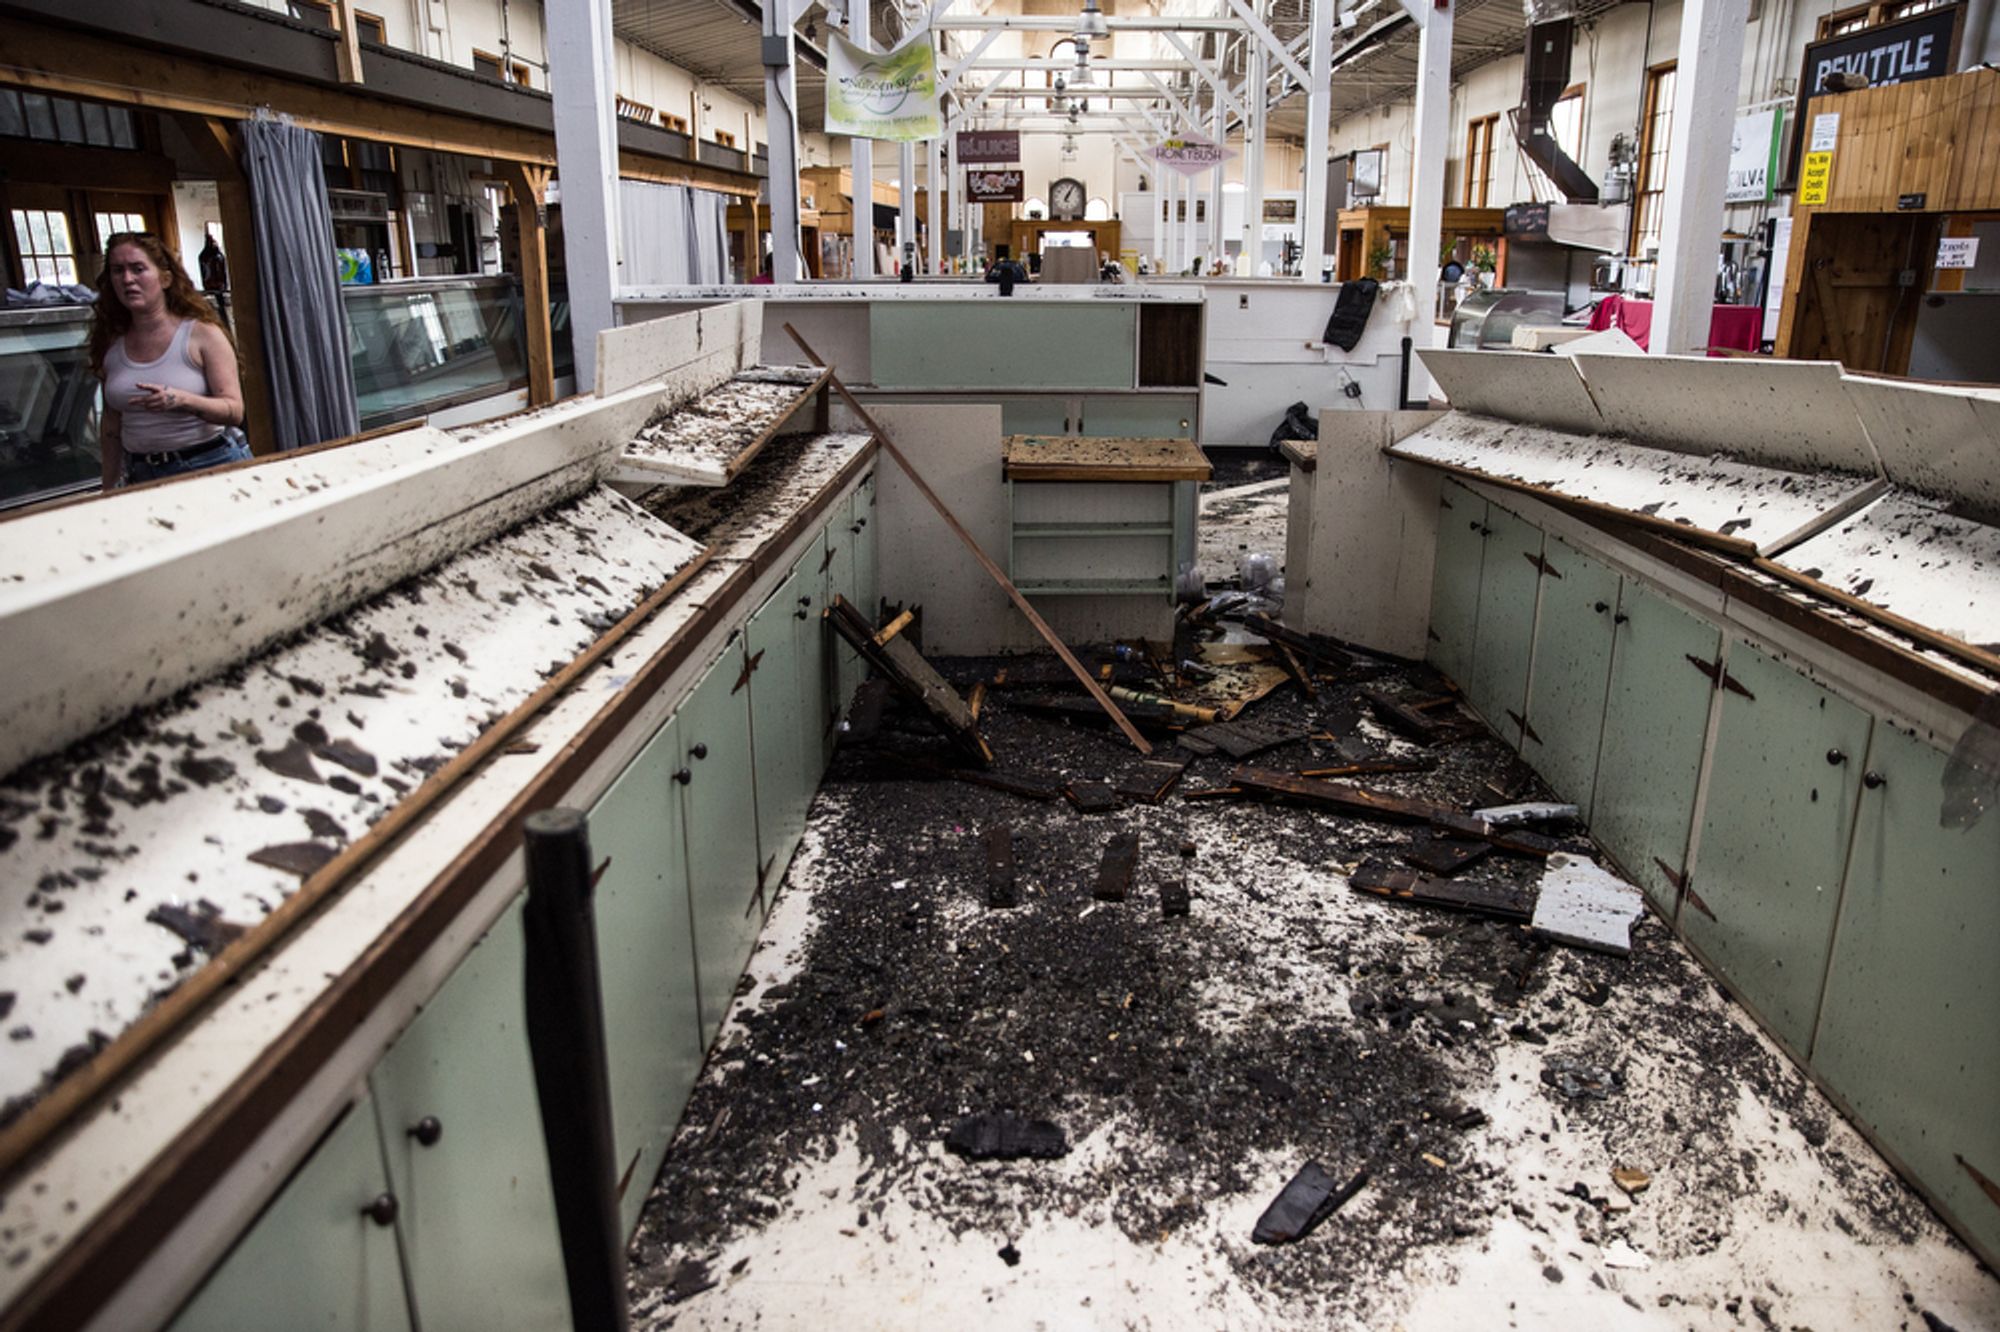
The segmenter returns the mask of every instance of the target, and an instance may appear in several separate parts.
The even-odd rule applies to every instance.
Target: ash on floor
[[[1226,781],[1231,760],[1199,757],[1167,800],[1100,815],[912,772],[896,756],[935,747],[916,724],[838,755],[744,985],[643,1216],[630,1256],[636,1327],[1542,1327],[1561,1317],[1595,1327],[1923,1328],[1925,1312],[1959,1329],[2000,1324],[2000,1287],[1732,1004],[1655,918],[1639,924],[1629,959],[1543,945],[1520,927],[1393,904],[1349,891],[1344,876],[1364,859],[1405,849],[1411,830],[1296,808],[1185,797]],[[1140,757],[1112,732],[1027,714],[992,690],[982,722],[1001,769],[1115,783]],[[1367,1169],[1367,1188],[1300,1243],[1253,1246],[1256,1217],[1309,1159],[1340,1180]],[[1362,779],[1373,788],[1465,807],[1514,766],[1500,742],[1480,734],[1437,747],[1434,772]],[[983,1111],[1053,1122],[1070,1144],[1062,1158],[976,1163],[946,1151],[953,1124]],[[1244,717],[1320,730],[1360,711],[1351,685],[1330,684],[1311,702],[1289,686],[1250,707]],[[1141,835],[1140,867],[1125,902],[1097,902],[1092,889],[1106,843],[1121,830]],[[985,833],[1011,826],[1021,906],[988,909]],[[1332,760],[1328,743],[1305,739],[1258,756],[1259,765],[1297,770]],[[1191,915],[1163,918],[1159,890],[1183,873],[1182,843],[1193,842]],[[1491,854],[1464,875],[1532,881],[1534,864]],[[939,663],[962,686],[991,676],[995,662]],[[1367,739],[1398,754],[1415,750],[1362,722]],[[1370,682],[1391,691],[1428,682],[1405,676]]]

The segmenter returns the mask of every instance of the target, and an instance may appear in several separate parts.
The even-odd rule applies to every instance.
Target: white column
[[[1161,237],[1160,256],[1168,273],[1178,273],[1182,265],[1175,260],[1181,238],[1176,218],[1177,186],[1184,179],[1179,171],[1169,168],[1160,172],[1160,191],[1164,204],[1164,219],[1161,225]]]
[[[1335,0],[1310,0],[1310,86],[1308,90],[1304,177],[1298,216],[1301,233],[1301,275],[1309,282],[1318,280],[1325,262],[1324,243],[1325,228],[1327,155],[1329,143],[1331,48]]]
[[[1197,217],[1200,191],[1197,176],[1184,176],[1186,196],[1186,213],[1183,222],[1183,236],[1181,266],[1183,271],[1201,255],[1197,237]]]
[[[927,215],[930,238],[928,251],[930,272],[936,274],[942,270],[941,258],[946,254],[943,222],[942,189],[942,165],[945,143],[940,139],[929,141],[926,146]]]
[[[952,203],[950,213],[953,226],[960,234],[960,248],[956,258],[966,258],[970,253],[971,227],[956,143],[956,133],[948,129],[945,141],[946,157],[945,179],[950,191]]]
[[[1267,117],[1268,56],[1263,43],[1252,34],[1248,75],[1243,100],[1251,118],[1245,129],[1245,209],[1243,221],[1243,252],[1248,258],[1249,275],[1256,275],[1261,258],[1261,223],[1265,174],[1264,165],[1266,139],[1265,124]]]
[[[1682,12],[1662,236],[1649,350],[1655,354],[1704,354],[1709,341],[1720,238],[1724,216],[1723,195],[1738,93],[1749,0],[1686,0]]]
[[[795,108],[794,35],[793,22],[797,0],[767,0],[763,7],[763,59],[765,71],[765,115],[769,157],[768,191],[771,213],[773,280],[779,284],[794,284],[801,280],[797,133]],[[749,246],[753,251],[757,242],[754,225]],[[753,253],[747,265],[754,270],[758,261]]]
[[[898,264],[903,263],[907,248],[914,241],[917,232],[916,197],[916,160],[914,143],[906,142],[899,145],[899,203],[896,252],[895,259]]]
[[[588,392],[596,387],[596,334],[615,325],[614,297],[618,284],[618,159],[612,79],[613,53],[610,0],[552,0],[548,16],[550,77],[563,214],[564,248],[576,384]]]
[[[1415,347],[1421,348],[1433,345],[1445,190],[1444,168],[1450,135],[1450,74],[1454,11],[1447,0],[1443,7],[1428,9],[1419,43],[1408,259],[1408,276],[1414,291],[1416,312],[1409,332]],[[1428,394],[1429,381],[1420,364],[1412,365],[1411,397],[1421,399]]]
[[[1226,164],[1218,163],[1214,168],[1210,183],[1209,219],[1210,259],[1219,260],[1227,256],[1223,227],[1226,173]],[[1221,97],[1213,98],[1210,123],[1210,137],[1219,144],[1225,141],[1226,134],[1227,112]]]
[[[875,275],[875,256],[873,226],[873,169],[872,140],[857,137],[849,140],[851,154],[853,275],[857,281]],[[870,27],[870,4],[850,5],[848,38],[864,50],[872,50]]]

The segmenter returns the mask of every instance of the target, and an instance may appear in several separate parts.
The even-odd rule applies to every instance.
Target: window
[[[0,136],[135,150],[139,145],[133,114],[128,108],[0,88]]]
[[[1649,70],[1645,95],[1630,253],[1639,258],[1659,246],[1663,224],[1664,199],[1671,144],[1671,123],[1676,83],[1676,67],[1671,62]]]
[[[652,124],[655,113],[653,108],[618,94],[615,103],[617,116],[644,124]]]
[[[532,86],[530,66],[521,61],[504,60],[500,56],[474,49],[472,60],[475,73],[487,78],[503,82],[510,82],[524,86]]]
[[[1839,9],[1818,19],[1817,39],[1821,40],[1852,33],[1894,22],[1947,6],[1955,0],[1877,0],[1877,2]]]
[[[1576,84],[1567,88],[1551,109],[1549,130],[1556,143],[1571,160],[1581,163],[1583,150],[1582,117],[1584,85]],[[1525,162],[1532,196],[1537,201],[1546,200],[1563,201],[1560,192],[1542,170],[1532,162]]]
[[[1483,208],[1489,206],[1490,189],[1493,171],[1493,142],[1499,116],[1495,114],[1471,120],[1468,126],[1464,171],[1463,206]]]
[[[736,136],[728,132],[716,129],[713,133],[714,142],[718,145],[730,149],[735,149],[737,142]]]
[[[385,46],[389,45],[384,18],[378,15],[356,10],[354,16],[359,39],[373,44]]]
[[[11,214],[25,282],[72,284],[78,281],[68,217],[61,211],[49,209],[14,209]]]
[[[144,217],[136,212],[100,212],[93,214],[98,240],[98,248],[101,253],[107,249],[109,236],[122,232],[142,232],[148,229]]]
[[[685,135],[689,133],[689,123],[685,117],[663,112],[659,117],[663,127],[673,132]]]

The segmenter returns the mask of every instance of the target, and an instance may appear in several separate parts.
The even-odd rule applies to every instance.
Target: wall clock
[[[1051,184],[1049,192],[1050,217],[1055,220],[1073,221],[1082,219],[1086,208],[1086,191],[1082,182],[1073,178],[1056,178]]]

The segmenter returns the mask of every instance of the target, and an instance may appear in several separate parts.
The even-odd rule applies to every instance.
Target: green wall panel
[[[1555,538],[1548,538],[1536,628],[1527,716],[1530,731],[1521,738],[1521,752],[1562,798],[1578,805],[1587,820],[1590,816],[1609,680],[1620,579],[1615,571]]]
[[[1688,656],[1714,661],[1720,636],[1717,628],[1626,579],[1621,587],[1604,733],[1593,802],[1592,832],[1619,860],[1662,912],[1672,918],[1677,893],[1656,860],[1680,875],[1685,861],[1713,683],[1687,661]]]
[[[1438,523],[1438,543],[1433,585],[1428,660],[1462,687],[1469,685],[1473,663],[1482,563],[1486,543],[1482,538],[1488,507],[1485,501],[1449,478],[1442,483]]]
[[[1092,396],[1082,400],[1078,434],[1100,437],[1187,438],[1192,437],[1197,401],[1193,396],[1149,395]]]
[[[174,1332],[263,1332],[278,1327],[344,1332],[406,1332],[410,1325],[394,1229],[377,1225],[360,1210],[388,1189],[374,1107],[366,1096],[350,1107],[170,1325]]]
[[[1521,731],[1515,718],[1524,711],[1538,593],[1541,580],[1538,563],[1545,540],[1542,530],[1497,505],[1488,505],[1471,677],[1466,685],[1468,696],[1496,733],[1518,748]]]
[[[1789,667],[1741,643],[1732,643],[1726,670],[1741,689],[1724,689],[1689,896],[1679,917],[1682,930],[1784,1044],[1803,1055],[1810,1042],[1834,925],[1872,718]]]
[[[1136,306],[1127,303],[1009,302],[987,300],[963,302],[889,301],[875,302],[870,313],[871,364],[875,388],[885,389],[980,388],[1132,388],[1136,382]]]
[[[790,682],[791,657],[767,656],[746,687],[737,689],[744,662],[742,643],[733,644],[694,688],[676,714],[681,756],[679,767],[690,778],[680,789],[701,1018],[701,1047],[711,1044],[729,1005],[762,920],[758,897],[758,823],[751,814],[761,812],[754,788],[750,700],[775,683],[766,673],[777,668]],[[797,738],[787,749],[797,763]]]
[[[700,1068],[703,1053],[678,782],[672,777],[682,761],[678,720],[660,730],[590,812],[589,831],[593,862],[603,867],[594,898],[617,1167],[621,1181],[620,1218],[624,1233],[630,1234]]]
[[[1991,810],[1969,830],[1939,825],[1945,755],[1883,723],[1876,724],[1866,769],[1883,780],[1860,794],[1855,836],[1812,1065],[1879,1139],[1990,1252],[2000,1250],[2000,1210],[1959,1163],[1960,1157],[1991,1179],[2000,1179],[2000,936],[2000,815]]]
[[[402,1209],[399,1222],[419,1319],[426,1331],[567,1327],[569,1312],[552,1191],[524,1017],[522,910],[518,898],[451,976],[370,1075],[391,1177]],[[426,1116],[438,1119],[442,1135],[427,1148],[410,1133]]]

